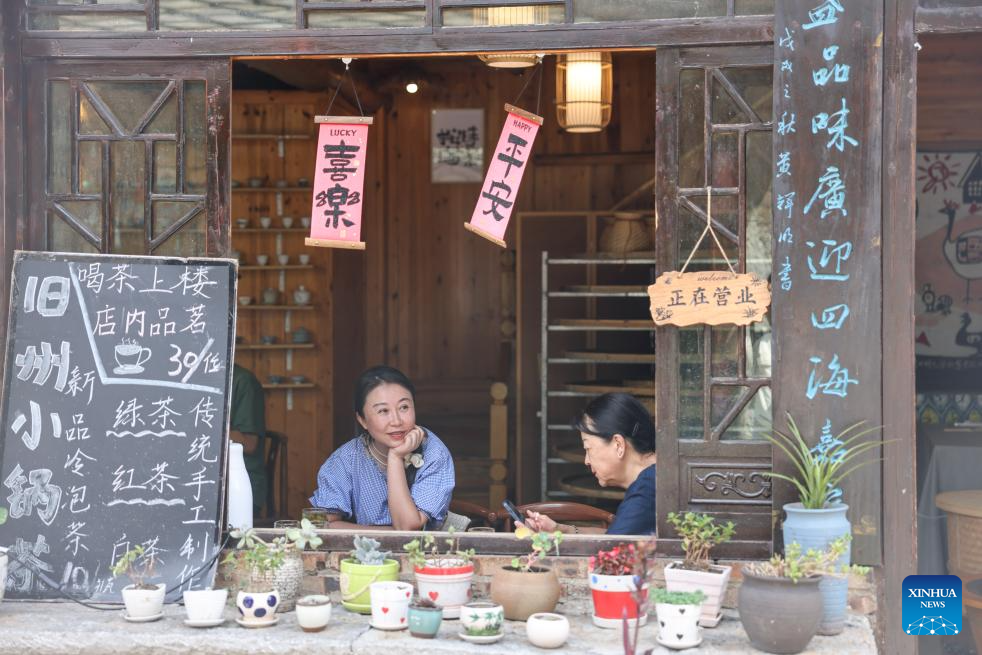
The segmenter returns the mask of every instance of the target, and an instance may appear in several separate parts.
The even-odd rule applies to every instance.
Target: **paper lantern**
[[[612,60],[609,52],[578,52],[559,56],[557,67],[557,117],[561,128],[571,133],[585,133],[601,131],[610,121],[612,108]]]
[[[491,7],[476,10],[475,23],[492,27],[499,26],[548,24],[549,20],[548,6],[513,6],[511,7]],[[518,52],[510,52],[478,55],[480,59],[491,67],[500,68],[521,68],[533,66],[537,61],[536,53]]]

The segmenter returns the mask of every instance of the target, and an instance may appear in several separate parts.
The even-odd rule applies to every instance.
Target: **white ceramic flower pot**
[[[526,624],[526,633],[529,640],[536,647],[547,649],[559,648],[565,643],[569,635],[570,627],[567,618],[561,615],[552,613],[538,613],[530,616]]]
[[[699,624],[704,627],[716,627],[721,619],[721,607],[733,567],[712,565],[712,572],[693,571],[680,568],[681,562],[676,561],[668,565],[664,570],[666,589],[670,592],[693,592],[701,589],[705,595]]]
[[[471,636],[493,636],[502,633],[505,617],[504,609],[501,605],[487,601],[474,601],[464,605],[461,612],[460,621],[465,633]]]
[[[329,596],[323,595],[309,595],[297,600],[295,611],[298,623],[305,632],[319,632],[327,626],[331,618],[332,608]]]
[[[371,623],[372,627],[383,630],[401,630],[408,627],[408,609],[412,598],[413,586],[407,583],[397,581],[374,582],[370,586],[370,598],[372,619]]]
[[[183,592],[183,600],[188,619],[195,622],[215,621],[224,618],[224,611],[228,596],[228,589],[208,589],[206,590],[189,590]]]
[[[459,618],[461,606],[471,600],[471,588],[474,572],[473,563],[464,563],[454,560],[427,560],[426,566],[414,568],[420,598],[428,599],[443,609],[443,617],[448,618]]]
[[[276,590],[253,592],[241,591],[237,593],[236,605],[241,615],[241,621],[248,624],[260,625],[273,623],[277,620],[276,611],[280,601],[279,594]]]
[[[132,619],[148,618],[162,613],[166,587],[164,583],[156,584],[154,589],[137,589],[132,584],[122,589],[122,595],[128,617]]]
[[[700,605],[676,605],[657,603],[656,609],[659,626],[658,643],[669,648],[677,650],[691,648],[700,644],[702,640],[699,624],[700,610]]]

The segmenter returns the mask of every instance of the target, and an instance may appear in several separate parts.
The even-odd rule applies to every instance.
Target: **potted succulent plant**
[[[701,590],[689,592],[672,592],[665,589],[656,588],[653,593],[659,625],[659,632],[656,640],[665,647],[676,650],[691,648],[699,645],[702,641],[699,625],[701,613],[701,606],[706,596]]]
[[[784,453],[795,469],[796,477],[773,472],[769,476],[792,483],[799,494],[799,502],[786,504],[782,506],[787,516],[783,525],[783,537],[785,545],[798,543],[805,549],[821,550],[840,537],[851,534],[851,526],[847,517],[848,505],[842,502],[839,486],[846,477],[858,469],[877,460],[863,455],[885,443],[878,440],[860,441],[863,437],[877,431],[877,427],[862,429],[865,422],[855,423],[833,436],[829,420],[824,426],[818,443],[813,447],[805,440],[793,418],[787,415],[788,434],[777,431],[766,438]],[[845,622],[848,590],[846,580],[826,577],[821,583],[824,607],[822,620],[818,630],[818,634],[833,635],[842,632]],[[837,563],[841,566],[850,563],[851,551],[848,542]]]
[[[151,584],[146,581],[154,577],[155,558],[153,553],[146,553],[141,544],[129,549],[113,564],[112,572],[115,577],[128,576],[132,583],[122,589],[122,595],[126,610],[124,616],[127,620],[139,622],[158,620],[162,615],[166,587],[164,583]]]
[[[239,589],[236,598],[236,606],[240,615],[236,620],[240,625],[247,627],[263,627],[275,624],[278,620],[276,613],[280,603],[280,595],[276,587],[275,574],[283,566],[286,556],[284,549],[267,543],[249,529],[244,531],[233,530],[231,535],[239,540],[234,551],[230,551],[223,562],[240,570]]]
[[[449,530],[450,537],[446,539],[447,551],[444,555],[438,552],[437,539],[430,533],[406,543],[405,549],[409,561],[413,564],[419,597],[428,599],[443,609],[443,616],[450,618],[459,618],[461,606],[471,599],[471,585],[474,573],[474,566],[471,560],[475,554],[473,549],[463,550],[459,549],[459,539],[454,538],[454,530],[451,526]]]
[[[743,581],[738,592],[738,607],[741,621],[753,647],[770,653],[793,654],[803,651],[817,631],[823,615],[823,602],[819,584],[823,577],[866,572],[864,567],[838,567],[837,563],[848,547],[850,536],[846,535],[835,540],[825,550],[810,549],[802,555],[802,546],[797,543],[788,544],[785,556],[776,555],[766,562],[748,564],[742,567]]]
[[[528,528],[520,527],[514,532],[521,539],[531,537],[531,552],[525,556],[513,558],[511,566],[502,567],[493,574],[490,586],[490,593],[493,600],[504,608],[505,619],[525,621],[532,614],[543,612],[553,612],[560,596],[560,588],[557,576],[551,568],[541,565],[542,560],[553,550],[556,557],[564,534],[558,531],[553,533],[539,532],[533,533]]]
[[[701,589],[705,596],[699,624],[705,627],[716,627],[721,619],[721,604],[731,575],[732,567],[713,564],[709,561],[711,549],[730,540],[735,532],[733,523],[717,524],[711,515],[688,512],[681,514],[671,512],[667,518],[681,538],[685,555],[684,560],[670,563],[665,569],[666,590],[670,592],[693,592]]]
[[[7,570],[8,562],[7,549],[4,547],[0,547],[0,581],[5,581],[7,576]],[[4,507],[0,507],[0,525],[2,525],[6,522],[8,514],[8,510]],[[0,584],[0,602],[3,601],[5,584]]]
[[[350,611],[365,614],[371,614],[370,585],[375,582],[390,581],[398,581],[399,565],[398,561],[389,557],[392,553],[379,551],[380,542],[369,537],[355,536],[353,549],[349,558],[341,560],[339,585],[342,595],[342,605]]]
[[[431,639],[435,637],[441,625],[443,616],[443,609],[428,598],[417,598],[410,606],[408,612],[409,633],[414,637]]]
[[[633,622],[638,619],[638,606],[634,594],[637,590],[636,570],[638,554],[635,544],[628,544],[600,551],[589,559],[589,581],[593,604],[592,623],[603,628],[620,628],[624,617]],[[640,617],[641,625],[645,625],[648,617],[646,613]],[[642,598],[647,594],[647,583],[641,587]]]

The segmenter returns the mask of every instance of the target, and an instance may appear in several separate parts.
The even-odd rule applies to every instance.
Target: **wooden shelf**
[[[548,292],[548,296],[557,298],[566,297],[583,297],[648,298],[647,286],[641,285],[576,285],[563,288],[561,291]]]
[[[313,265],[309,264],[304,265],[300,264],[292,265],[293,264],[283,265],[244,265],[239,267],[239,271],[252,271],[275,270],[311,270],[315,268]]]
[[[240,303],[239,308],[240,311],[310,311],[315,308],[312,304],[304,305],[275,305],[253,304],[242,306]]]
[[[619,330],[632,331],[653,331],[657,328],[651,319],[557,319],[554,323],[549,325],[548,329],[552,331],[573,331],[577,330],[600,331],[615,331]]]
[[[258,228],[232,228],[232,237],[239,233],[286,233],[309,234],[309,228],[300,227],[298,228]]]
[[[548,359],[550,364],[568,364],[579,363],[602,364],[656,364],[656,357],[655,353],[617,353],[582,351],[567,351],[560,357]]]
[[[240,187],[232,187],[232,192],[270,192],[274,193],[283,192],[300,192],[311,193],[313,188],[309,186],[305,187],[254,187],[242,186]]]
[[[628,393],[636,396],[649,397],[655,397],[655,388],[653,380],[650,385],[644,385],[625,383],[598,381],[592,382],[570,383],[564,385],[564,390],[572,392],[581,392],[590,395],[596,395],[619,392]]]
[[[571,495],[589,498],[596,498],[618,500],[622,500],[624,496],[624,491],[600,487],[595,478],[592,474],[577,474],[564,477],[560,481],[560,488]]]
[[[311,349],[315,348],[315,343],[276,343],[272,344],[238,344],[234,347],[236,351],[284,350]]]
[[[317,387],[316,383],[309,382],[296,384],[297,383],[270,384],[266,383],[262,385],[263,389],[268,390],[290,390],[309,389],[313,389]]]
[[[547,261],[550,265],[557,264],[571,265],[594,264],[621,264],[656,265],[655,251],[638,251],[626,253],[605,253],[574,255],[567,257],[551,258]]]
[[[231,137],[233,141],[238,140],[310,140],[314,136],[310,134],[285,134],[263,133],[232,133]]]
[[[582,446],[567,446],[569,447],[557,448],[555,450],[555,456],[564,462],[576,464],[583,464],[584,462],[585,452]]]

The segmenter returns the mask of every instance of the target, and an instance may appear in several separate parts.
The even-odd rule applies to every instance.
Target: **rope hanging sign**
[[[712,225],[712,187],[707,187],[706,227],[693,247],[680,271],[671,271],[658,276],[653,284],[648,287],[651,315],[656,325],[688,326],[698,324],[719,325],[723,324],[746,325],[763,319],[770,304],[771,296],[768,282],[755,273],[737,273],[734,268]],[[714,270],[685,272],[707,235],[711,236],[727,264],[728,271]]]

